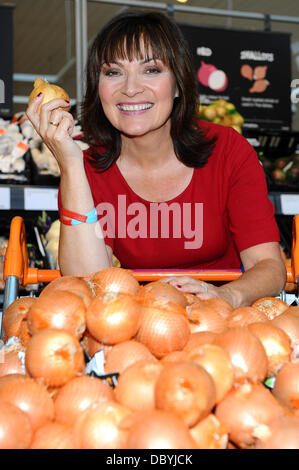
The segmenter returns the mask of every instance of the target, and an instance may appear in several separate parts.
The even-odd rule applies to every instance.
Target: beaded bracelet
[[[77,225],[83,223],[92,223],[97,222],[98,218],[96,209],[94,208],[89,212],[86,214],[82,215],[75,212],[70,211],[66,209],[62,208],[60,211],[60,220],[63,224],[68,225]],[[63,217],[68,217],[71,219],[66,219]]]

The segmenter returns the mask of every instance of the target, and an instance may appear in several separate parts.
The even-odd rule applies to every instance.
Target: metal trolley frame
[[[5,256],[3,278],[5,283],[4,292],[3,312],[19,296],[19,288],[34,284],[47,283],[61,276],[60,270],[46,270],[34,268],[28,266],[28,258],[25,227],[24,221],[21,216],[16,216],[11,221],[9,241]],[[184,270],[158,269],[156,270],[131,270],[132,273],[139,282],[144,281],[148,282],[161,279],[170,276],[174,276],[179,277],[185,275],[208,282],[215,281],[231,281],[241,277],[242,270]],[[292,230],[292,242],[291,265],[286,265],[287,275],[287,283],[286,290],[281,292],[280,297],[289,304],[295,302],[298,304],[299,270],[299,214],[294,216]],[[1,319],[0,331],[2,339],[2,321]]]

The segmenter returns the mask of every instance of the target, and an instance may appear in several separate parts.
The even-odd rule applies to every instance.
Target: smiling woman
[[[42,97],[35,98],[27,110],[27,115],[56,158],[61,169],[61,180],[58,201],[62,224],[60,233],[59,264],[64,275],[85,275],[112,265],[112,253],[118,258],[123,268],[140,269],[240,269],[241,262],[245,271],[239,279],[219,287],[187,277],[164,279],[183,291],[193,293],[202,298],[223,297],[235,307],[252,304],[258,298],[277,295],[284,286],[286,273],[279,246],[279,234],[274,215],[274,208],[268,197],[265,176],[254,150],[245,138],[231,128],[198,120],[197,113],[199,101],[197,76],[186,41],[176,23],[164,14],[155,12],[130,11],[112,18],[97,35],[90,49],[86,66],[86,91],[82,105],[81,121],[85,139],[89,146],[83,153],[70,136],[74,124],[72,116],[58,108],[64,104],[58,98],[41,106],[40,117],[37,112]]]

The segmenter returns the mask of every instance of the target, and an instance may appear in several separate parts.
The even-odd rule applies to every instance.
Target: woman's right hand
[[[57,161],[61,171],[65,169],[69,168],[77,162],[83,164],[83,153],[81,149],[71,137],[75,124],[73,116],[70,113],[58,108],[66,107],[69,103],[62,99],[54,99],[44,104],[40,108],[40,113],[38,113],[38,109],[43,98],[43,93],[32,100],[26,111],[26,115],[45,144],[53,154]],[[58,124],[57,126],[50,123],[51,121]]]

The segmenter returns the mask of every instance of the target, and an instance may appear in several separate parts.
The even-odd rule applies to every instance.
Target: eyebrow
[[[160,59],[156,58],[156,59],[154,58],[149,58],[145,59],[141,61],[139,61],[140,64],[144,64],[152,61],[156,61]],[[121,67],[123,67],[123,64],[120,62],[114,60],[108,63],[111,64],[115,64]]]

